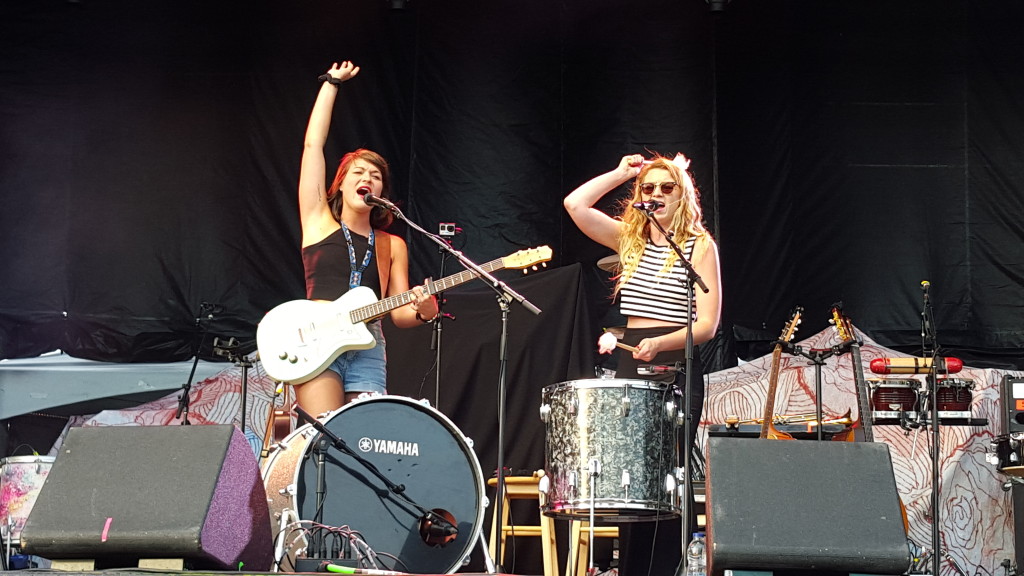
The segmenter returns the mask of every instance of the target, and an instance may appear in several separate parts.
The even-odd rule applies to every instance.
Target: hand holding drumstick
[[[632,352],[638,352],[638,348],[620,342],[617,335],[611,329],[602,334],[598,341],[599,347],[599,352],[602,354],[609,354],[616,348],[618,348]]]

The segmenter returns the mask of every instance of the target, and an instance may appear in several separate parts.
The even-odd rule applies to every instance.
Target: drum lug
[[[666,493],[671,494],[675,492],[677,488],[677,484],[676,477],[672,474],[666,475],[665,485]],[[680,486],[680,496],[681,494],[682,486]]]
[[[295,496],[297,493],[296,484],[292,483],[287,485],[279,491],[280,494],[288,496]]]
[[[551,409],[549,404],[545,403],[540,406],[539,413],[541,421],[547,424],[549,419]]]
[[[680,413],[677,409],[675,402],[670,400],[666,402],[666,414],[669,420],[676,420],[676,425],[681,425]]]
[[[630,413],[631,400],[628,395],[624,395],[621,400],[621,417],[628,417]]]

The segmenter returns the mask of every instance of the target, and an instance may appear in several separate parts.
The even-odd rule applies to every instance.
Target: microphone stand
[[[367,204],[383,206],[410,227],[438,245],[440,249],[456,258],[467,270],[471,270],[496,292],[498,303],[502,313],[499,346],[498,411],[498,420],[497,483],[495,501],[495,518],[501,518],[503,510],[503,498],[505,490],[504,465],[505,401],[506,395],[507,339],[508,335],[507,325],[510,300],[515,300],[530,312],[537,315],[542,311],[506,284],[495,277],[458,251],[453,249],[443,238],[429,232],[407,218],[398,207],[388,200],[367,193],[363,198]],[[500,545],[496,551],[497,556],[493,562],[497,569],[501,570],[501,550]]]
[[[940,503],[940,485],[939,452],[941,443],[938,398],[939,350],[934,322],[934,317],[929,292],[930,283],[924,280],[921,285],[923,291],[922,324],[921,328],[922,344],[922,356],[932,358],[931,367],[926,376],[926,383],[930,397],[929,413],[932,426],[932,450],[931,455],[932,477],[932,492],[931,496],[932,518],[931,522],[933,559],[932,573],[938,575],[941,566]]]
[[[432,322],[432,329],[431,350],[435,352],[435,397],[434,406],[439,407],[439,395],[441,380],[441,358],[443,327],[443,322],[446,317],[450,317],[453,321],[455,316],[447,315],[443,312],[445,301],[443,294],[437,298],[438,314]],[[447,259],[447,254],[443,249],[439,248],[439,252],[441,255],[439,274],[439,278],[445,277],[445,263]]]
[[[677,576],[685,573],[686,552],[690,522],[693,483],[692,478],[692,450],[693,440],[691,430],[692,415],[691,411],[693,376],[693,342],[692,327],[693,321],[692,312],[695,308],[695,296],[693,288],[695,283],[706,293],[710,290],[685,256],[681,248],[655,218],[652,210],[643,210],[647,220],[663,234],[687,272],[686,290],[691,313],[688,319],[685,342],[684,435],[683,449],[684,491],[685,496],[682,500],[682,523],[685,528],[681,532],[681,558],[676,570]],[[703,385],[703,380],[699,380]]]
[[[177,409],[174,418],[182,420],[180,425],[190,425],[188,418],[191,387],[198,364],[199,360],[199,355],[203,341],[208,332],[208,325],[202,324],[203,316],[203,312],[207,313],[206,319],[211,321],[214,317],[213,312],[214,306],[206,302],[202,302],[200,306],[200,311],[196,314],[194,327],[197,329],[202,328],[197,334],[195,343],[193,364],[187,382],[183,385]]]

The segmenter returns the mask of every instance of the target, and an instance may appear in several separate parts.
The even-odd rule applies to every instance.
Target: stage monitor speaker
[[[24,552],[52,559],[90,559],[112,562],[144,558],[181,558],[194,568],[238,570],[241,562],[246,571],[269,571],[273,555],[268,503],[254,453],[243,435],[233,426],[197,425],[189,426],[126,426],[71,428],[58,453],[22,531],[21,542]]]
[[[771,570],[778,574],[864,573],[869,574],[902,574],[910,568],[911,557],[887,444],[876,443],[792,441],[713,437],[709,438],[707,480],[709,573],[719,575],[725,570]]]
[[[1018,377],[1005,376],[1003,380],[1003,402],[1006,425],[1002,433],[1017,433],[1024,432],[1024,378]]]

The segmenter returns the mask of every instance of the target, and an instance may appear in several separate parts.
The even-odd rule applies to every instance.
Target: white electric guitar
[[[257,327],[257,344],[261,361],[268,375],[276,380],[292,384],[302,384],[317,375],[345,351],[374,348],[376,341],[364,323],[385,315],[392,310],[412,302],[414,294],[411,290],[378,301],[372,289],[358,286],[334,301],[293,300],[277,306],[267,313]],[[550,260],[553,252],[548,245],[519,251],[509,256],[480,265],[484,271],[491,272],[503,269],[524,269]],[[425,293],[434,294],[477,278],[477,273],[464,271],[424,285]]]

